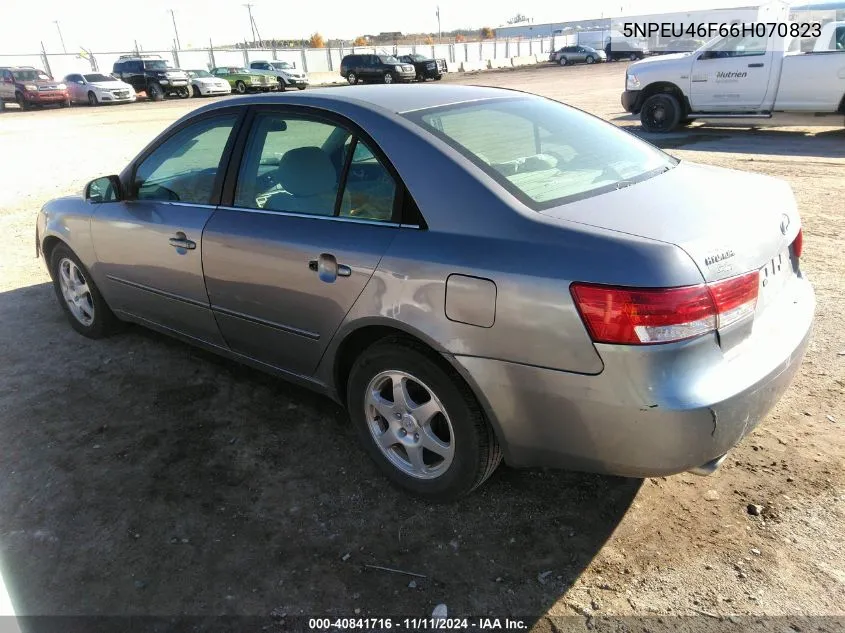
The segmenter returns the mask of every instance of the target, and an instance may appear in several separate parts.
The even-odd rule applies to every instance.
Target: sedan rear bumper
[[[723,354],[715,333],[682,343],[642,347],[634,346],[596,345],[605,365],[599,375],[583,375],[477,357],[456,356],[493,424],[509,465],[527,467],[558,467],[632,477],[660,476],[707,468],[709,463],[725,454],[756,426],[781,397],[801,364],[811,333],[815,301],[812,288],[806,280],[797,278],[785,296],[754,321],[754,332],[747,341]]]

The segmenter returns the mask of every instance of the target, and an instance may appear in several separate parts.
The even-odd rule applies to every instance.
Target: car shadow
[[[644,131],[639,125],[623,124],[624,129],[662,149],[677,149],[723,153],[745,153],[766,156],[792,156],[845,159],[845,129],[824,129],[817,131],[796,131],[792,129],[721,127],[706,125],[697,125],[667,134],[655,134]],[[628,117],[618,117],[626,122]],[[618,120],[611,121],[620,124]]]
[[[437,603],[447,604],[450,616],[518,616],[533,625],[544,618],[598,554],[625,515],[639,489],[641,481],[569,472],[500,468],[480,490],[456,504],[433,504],[414,499],[390,486],[360,448],[343,410],[330,400],[248,368],[135,326],[100,342],[80,337],[66,323],[48,283],[0,293],[0,340],[5,341],[0,372],[0,557],[12,604],[19,616],[153,616],[170,621],[189,616],[196,630],[213,630],[213,618],[255,616],[275,623],[298,616],[428,617]],[[22,631],[96,630],[92,620],[22,618]]]

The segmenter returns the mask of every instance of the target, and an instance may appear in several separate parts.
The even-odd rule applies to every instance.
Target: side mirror
[[[119,178],[115,175],[98,178],[89,182],[84,189],[84,196],[85,200],[95,204],[120,201],[122,198],[122,188]]]

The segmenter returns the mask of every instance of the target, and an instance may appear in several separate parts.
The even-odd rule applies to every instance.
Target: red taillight
[[[800,228],[798,233],[792,244],[793,254],[795,258],[800,258],[802,254],[803,250],[803,228]]]
[[[576,304],[593,341],[602,343],[633,344],[665,343],[694,337],[728,325],[754,312],[758,295],[759,273],[755,271],[741,276],[705,285],[678,288],[654,289],[623,288],[590,284],[575,283],[570,287]]]

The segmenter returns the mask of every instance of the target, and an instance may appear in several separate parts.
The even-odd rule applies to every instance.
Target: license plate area
[[[759,290],[757,311],[760,311],[776,300],[783,288],[794,275],[793,264],[788,246],[767,262],[760,270]]]

